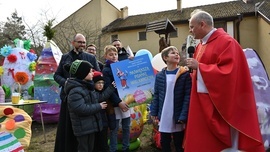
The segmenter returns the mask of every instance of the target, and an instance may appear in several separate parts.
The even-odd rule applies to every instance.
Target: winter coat
[[[67,94],[67,98],[66,98],[70,115],[73,131],[75,136],[80,136],[92,133],[101,131],[103,126],[102,125],[102,119],[100,113],[102,109],[98,101],[102,101],[107,99],[115,89],[111,84],[102,94],[100,94],[94,91],[94,85],[93,81],[88,82],[72,78],[68,79],[66,84],[65,85],[65,91]]]
[[[106,101],[107,105],[106,109],[102,109],[101,112],[102,121],[103,127],[107,129],[109,127],[110,130],[112,130],[116,128],[116,117],[114,112],[114,108],[110,100],[107,99]],[[98,93],[100,94],[104,92],[104,90],[101,91],[95,90],[97,94]],[[104,101],[100,101],[98,102],[102,102]],[[105,91],[107,90],[106,88]]]
[[[173,118],[175,121],[175,123],[178,123],[178,119],[179,120],[186,122],[187,121],[189,104],[190,100],[191,84],[191,80],[190,73],[183,68],[185,67],[180,67],[180,68],[176,74],[176,80],[174,90],[174,101]],[[166,85],[167,87],[166,80],[166,68],[165,68],[160,72],[156,75],[156,77],[154,91],[154,96],[153,100],[151,104],[151,108],[150,112],[151,116],[158,116],[159,121],[160,120],[165,97],[166,95]]]
[[[121,51],[118,51],[118,60],[121,61],[127,59],[128,59],[129,55],[124,47],[122,47]]]

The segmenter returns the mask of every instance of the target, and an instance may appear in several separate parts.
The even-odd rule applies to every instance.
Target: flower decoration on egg
[[[19,47],[24,48],[24,49],[29,51],[31,47],[31,41],[29,40],[25,40],[23,41],[18,38],[17,37],[14,41],[15,46]]]
[[[31,85],[28,89],[28,94],[32,97],[34,97],[34,85]]]
[[[27,56],[31,62],[36,60],[37,59],[37,55],[30,52],[29,53],[28,51]]]
[[[29,71],[35,71],[36,67],[36,62],[31,62],[29,65]]]
[[[24,44],[24,49],[28,50],[29,51],[31,47],[31,41],[30,40],[26,40],[22,42],[24,42],[23,46]]]
[[[4,72],[4,70],[3,66],[0,66],[0,76],[2,76]]]
[[[35,50],[33,49],[31,49],[28,51],[34,54],[36,54]]]
[[[14,77],[16,82],[20,83],[22,85],[26,84],[29,80],[29,78],[26,72],[17,72]]]
[[[1,48],[1,55],[5,57],[6,57],[11,53],[12,49],[12,47],[10,46],[5,45],[5,46]]]
[[[15,63],[17,60],[17,56],[15,54],[11,54],[7,56],[8,61],[11,63]]]

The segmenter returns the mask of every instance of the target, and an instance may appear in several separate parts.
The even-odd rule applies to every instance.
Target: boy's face
[[[115,62],[119,61],[118,60],[118,53],[113,51],[108,51],[107,55],[106,53],[105,55],[105,59],[108,60]]]
[[[90,71],[88,74],[85,78],[85,80],[89,80],[88,81],[93,79],[93,70],[91,68]]]
[[[104,85],[104,81],[102,80],[100,80],[96,82],[95,85],[95,89],[99,91],[101,91],[103,89]]]
[[[176,50],[173,50],[169,51],[169,52],[167,57],[165,57],[165,61],[168,63],[177,63],[177,65],[180,61],[180,59],[179,52]]]

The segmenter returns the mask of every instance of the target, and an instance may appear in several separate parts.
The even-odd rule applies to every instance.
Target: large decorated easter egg
[[[30,41],[24,41],[17,39],[15,40],[14,40],[16,47],[12,48],[11,46],[5,46],[1,48],[1,50],[0,54],[5,57],[3,65],[3,73],[1,83],[11,90],[11,92],[15,92],[24,93],[25,91],[24,97],[28,97],[29,95],[27,91],[28,91],[29,87],[33,85],[33,80],[35,73],[36,64],[35,60],[37,59],[37,55],[31,52],[29,48],[31,47]],[[20,89],[17,88],[17,84],[20,84]],[[10,95],[5,97],[10,98]]]

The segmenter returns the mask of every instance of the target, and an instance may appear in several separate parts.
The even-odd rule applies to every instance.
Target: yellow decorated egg
[[[135,101],[135,99],[133,95],[131,94],[127,94],[126,97],[125,95],[123,99],[125,103],[129,104]]]

